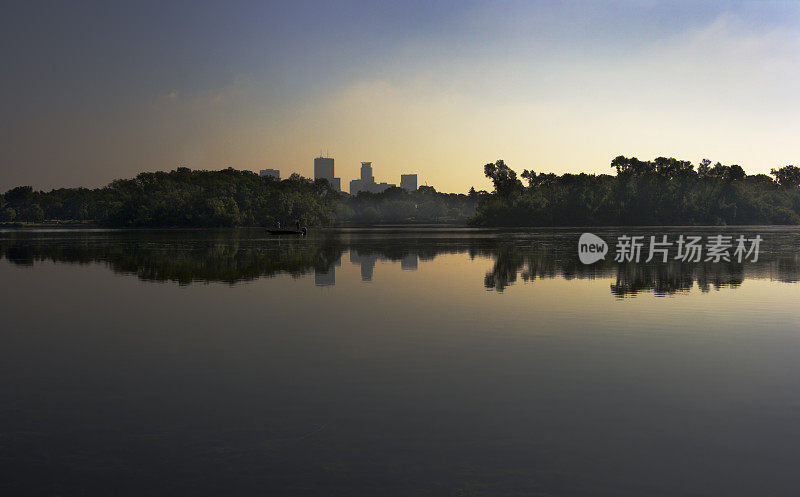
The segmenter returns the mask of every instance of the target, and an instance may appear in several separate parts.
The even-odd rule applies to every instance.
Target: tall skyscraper
[[[314,180],[318,179],[323,178],[330,180],[334,177],[334,159],[320,156],[314,159]]]
[[[373,175],[371,162],[361,162],[361,177],[362,178],[350,181],[350,193],[354,195],[361,191],[365,191],[375,193],[379,193],[389,188],[396,186],[393,184],[389,184],[384,182],[380,183],[375,182]]]
[[[402,174],[401,176],[400,187],[408,191],[417,191],[417,174]]]
[[[320,156],[314,159],[314,180],[325,178],[336,191],[341,191],[340,182],[340,178],[334,177],[334,159]]]
[[[371,162],[361,162],[361,181],[365,183],[370,183],[374,182],[374,179],[372,171],[372,167]]]

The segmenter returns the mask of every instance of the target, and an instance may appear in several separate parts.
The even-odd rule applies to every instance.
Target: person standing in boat
[[[297,220],[296,221],[296,227],[297,231],[300,231],[301,227],[301,224],[299,219]]]

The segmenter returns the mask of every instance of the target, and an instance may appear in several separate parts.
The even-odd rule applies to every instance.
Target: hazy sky
[[[619,154],[649,159],[663,154],[697,162],[702,158],[742,165],[748,173],[768,172],[771,167],[800,163],[800,4],[789,2],[443,2],[430,0],[418,2],[169,2],[13,2],[5,5],[0,16],[0,191],[25,183],[41,189],[64,186],[101,186],[116,178],[185,165],[194,168],[280,169],[284,178],[293,171],[311,177],[315,155],[328,150],[344,186],[358,175],[360,161],[372,161],[376,180],[398,183],[401,172],[418,172],[420,181],[443,191],[465,192],[469,187],[487,188],[481,165],[502,157],[512,168],[551,172],[610,172],[609,161]]]

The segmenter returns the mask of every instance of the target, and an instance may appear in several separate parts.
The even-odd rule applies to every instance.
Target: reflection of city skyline
[[[360,267],[361,282],[371,282],[377,262],[396,262],[395,260],[373,253],[359,253],[358,250],[348,250],[348,256],[351,264]],[[335,286],[335,281],[336,267],[341,267],[341,261],[344,256],[342,254],[342,258],[338,259],[327,268],[315,268],[314,272],[315,286]],[[402,270],[409,270],[414,271],[418,269],[418,264],[419,256],[415,253],[409,253],[399,261]]]
[[[409,270],[414,271],[418,269],[418,262],[419,258],[416,253],[410,253],[401,259],[401,270]]]
[[[230,284],[283,274],[298,278],[313,273],[313,285],[333,288],[337,282],[337,271],[345,260],[358,267],[362,284],[381,277],[379,261],[397,264],[402,271],[417,271],[420,261],[431,261],[441,254],[462,254],[470,259],[486,259],[492,266],[474,279],[486,289],[501,292],[520,281],[532,282],[538,279],[611,279],[610,292],[619,298],[647,291],[659,295],[685,292],[695,287],[704,292],[714,288],[736,288],[748,279],[767,279],[788,282],[800,282],[800,234],[789,232],[769,236],[764,252],[757,263],[686,263],[674,261],[663,264],[620,264],[608,259],[589,266],[579,263],[575,246],[576,234],[565,232],[551,233],[514,241],[490,232],[467,236],[437,230],[429,234],[406,229],[395,232],[331,233],[327,236],[266,242],[257,230],[211,232],[116,232],[44,234],[33,232],[7,232],[0,235],[0,258],[22,267],[44,260],[65,263],[102,263],[117,273],[132,274],[145,281],[172,281],[182,284],[219,281]]]
[[[361,278],[362,282],[368,282],[372,281],[374,270],[378,261],[386,261],[395,262],[395,259],[372,252],[360,252],[356,249],[349,250],[349,259],[352,264],[360,266]],[[419,257],[417,253],[409,253],[403,256],[399,261],[402,270],[417,270]]]
[[[315,286],[335,286],[335,276],[336,268],[341,266],[341,256],[335,260],[326,268],[318,268],[316,266],[314,272]]]
[[[372,281],[373,273],[378,258],[378,254],[368,253],[361,253],[357,250],[350,250],[349,253],[350,262],[356,265],[360,265],[361,273],[361,280],[367,282]]]

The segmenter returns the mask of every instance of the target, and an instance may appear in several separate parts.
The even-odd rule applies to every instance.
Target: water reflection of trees
[[[483,278],[485,288],[501,292],[518,281],[528,282],[548,278],[580,279],[611,278],[610,291],[619,298],[647,291],[662,295],[688,291],[696,285],[702,292],[725,287],[735,288],[748,278],[762,278],[791,282],[800,281],[800,262],[797,236],[780,235],[772,245],[765,246],[757,263],[684,263],[674,261],[663,264],[617,264],[609,257],[592,265],[582,265],[577,258],[574,233],[513,239],[494,233],[469,235],[437,232],[321,233],[305,238],[275,239],[258,230],[188,231],[72,232],[68,233],[16,232],[0,234],[0,256],[17,265],[31,265],[39,261],[82,264],[103,263],[117,273],[130,274],[148,281],[172,281],[182,284],[217,281],[231,284],[281,274],[297,277],[314,273],[317,285],[335,285],[334,269],[340,262],[344,253],[349,251],[351,263],[362,264],[362,277],[366,282],[372,279],[375,262],[380,260],[399,262],[403,269],[416,270],[418,261],[428,261],[443,254],[466,254],[471,258],[486,258],[492,261],[492,267]]]
[[[614,295],[621,297],[635,294],[642,291],[652,291],[658,295],[671,294],[690,290],[696,282],[701,291],[708,292],[712,286],[716,289],[724,287],[737,288],[744,279],[744,268],[742,264],[687,264],[675,262],[655,265],[627,264],[618,267],[616,274],[616,282],[611,285],[611,290]]]
[[[570,253],[559,246],[522,248],[508,243],[480,253],[494,258],[494,265],[484,278],[485,288],[502,291],[519,278],[526,282],[544,278],[584,279],[611,278],[615,280],[610,286],[611,293],[619,297],[631,296],[644,291],[653,292],[659,296],[689,291],[695,284],[703,292],[724,287],[737,288],[746,278],[757,279],[770,279],[785,282],[800,282],[800,257],[793,244],[775,247],[763,254],[757,262],[690,263],[675,261],[664,263],[617,263],[609,258],[592,265],[582,265],[574,252]]]
[[[79,233],[57,236],[32,235],[24,234],[0,239],[0,256],[17,265],[32,265],[38,261],[85,264],[93,262],[106,263],[114,272],[135,275],[146,281],[172,281],[184,284],[195,282],[225,282],[230,284],[284,273],[296,277],[329,267],[340,258],[344,248],[337,239],[321,239],[319,243],[305,244],[303,240],[295,238],[264,243],[263,237],[245,236],[235,230],[225,232],[197,231],[163,232]]]

